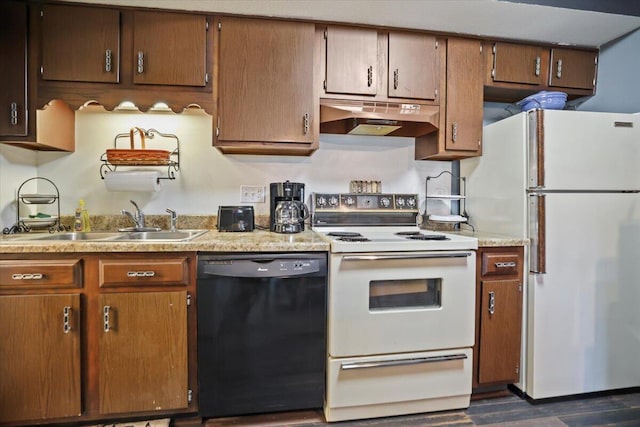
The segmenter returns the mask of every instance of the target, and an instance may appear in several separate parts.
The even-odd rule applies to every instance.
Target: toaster
[[[219,206],[217,220],[217,229],[221,232],[248,232],[254,230],[254,210],[252,206]]]

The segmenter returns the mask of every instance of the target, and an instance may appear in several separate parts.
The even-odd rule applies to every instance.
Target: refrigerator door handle
[[[540,189],[545,187],[544,150],[544,128],[543,124],[544,110],[540,109],[535,109],[528,113],[529,126],[528,127],[528,147],[529,151],[528,156],[529,160],[528,181],[528,187],[531,189],[539,188]]]
[[[531,273],[540,274],[546,273],[545,250],[545,195],[533,193],[529,195],[529,227],[530,247],[529,256],[530,254],[529,264]]]

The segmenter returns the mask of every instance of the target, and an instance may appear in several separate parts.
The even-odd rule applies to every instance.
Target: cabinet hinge
[[[186,303],[187,307],[190,307],[191,305],[191,294],[188,293],[187,296]]]
[[[218,31],[221,31],[221,26],[222,26],[221,22],[218,22],[218,26],[216,27],[218,27]]]
[[[519,374],[519,367],[517,364],[515,367],[515,373],[518,374]]]
[[[193,392],[190,388],[187,393],[187,399],[188,403],[191,403],[193,399]]]
[[[40,16],[43,17],[44,15],[44,13],[41,9],[40,14]]]
[[[497,50],[496,45],[495,43],[492,48],[492,52],[495,56],[496,53],[496,48]]]
[[[435,49],[437,50],[439,46],[438,41],[437,39],[435,42]]]
[[[209,81],[209,73],[205,73],[205,83],[206,85]]]
[[[324,31],[324,39],[326,40],[328,37],[328,31],[326,28]]]
[[[435,96],[437,99],[438,95],[438,89],[435,89]]]
[[[205,30],[208,31],[209,29],[209,22],[207,21],[205,21]]]
[[[43,76],[44,72],[44,68],[42,65],[40,68],[40,75]]]
[[[327,88],[327,83],[325,79],[323,82],[323,87],[325,91]]]
[[[218,117],[217,120],[217,124],[215,132],[215,136],[218,137],[219,137],[220,133],[220,117]]]
[[[521,292],[522,292],[522,284],[519,284],[518,287],[518,291]]]
[[[480,54],[484,53],[483,52],[483,46],[481,42],[479,49],[480,50]]]

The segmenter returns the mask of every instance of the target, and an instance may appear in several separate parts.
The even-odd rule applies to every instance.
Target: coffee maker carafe
[[[279,233],[297,233],[304,230],[304,222],[309,216],[309,212],[307,207],[304,203],[304,184],[287,181],[283,182],[275,183],[270,183],[270,227],[271,231]]]

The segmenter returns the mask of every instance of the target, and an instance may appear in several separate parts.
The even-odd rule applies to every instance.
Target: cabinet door
[[[0,80],[3,86],[0,92],[0,136],[27,136],[27,89],[26,85],[27,65],[27,4],[18,2],[0,2]]]
[[[99,339],[99,401],[100,413],[105,414],[176,409],[188,407],[187,308],[187,291],[168,292],[128,293],[101,294],[99,298],[100,313],[93,313],[101,318],[103,327]]]
[[[436,91],[439,79],[436,42],[436,36],[413,33],[406,33],[390,32],[389,37],[389,55],[388,88],[389,97],[395,97],[432,100],[436,99]]]
[[[481,300],[478,381],[480,383],[493,383],[497,382],[512,383],[519,381],[519,373],[521,342],[522,290],[520,280],[506,280],[502,281],[482,281],[481,288]]]
[[[563,48],[555,48],[551,50],[551,66],[549,78],[549,85],[555,87],[586,89],[593,90],[595,86],[595,80],[597,61],[597,53],[589,51],[582,51]]]
[[[137,84],[146,84],[200,86],[206,86],[206,61],[207,27],[206,17],[202,15],[160,12],[147,12],[135,11],[134,16],[134,49],[133,53],[134,69],[133,82]]]
[[[52,418],[77,416],[81,414],[80,347],[80,296],[76,294],[61,295],[1,296],[0,301],[0,381],[0,423],[24,420],[42,420]]]
[[[446,150],[463,150],[475,152],[479,155],[481,149],[483,110],[483,85],[482,81],[483,59],[480,40],[450,38],[447,43],[447,64],[446,127],[444,131],[446,135],[445,146]]]
[[[41,74],[43,80],[57,80],[87,82],[119,82],[120,20],[120,12],[114,9],[59,5],[42,5],[42,35],[41,39],[42,55],[42,64]]]
[[[498,42],[493,45],[493,62],[492,79],[496,82],[504,82],[537,85],[544,85],[546,81],[546,74],[543,69],[543,57],[545,50],[539,46],[526,45]]]
[[[315,30],[313,24],[236,18],[225,18],[220,23],[219,95],[218,141],[277,142],[293,142],[312,143],[317,137],[314,125],[315,104],[313,86],[314,63],[313,59]]]
[[[326,31],[326,65],[325,88],[327,93],[355,94],[364,95],[376,95],[377,89],[377,30],[356,28],[329,26]]]

